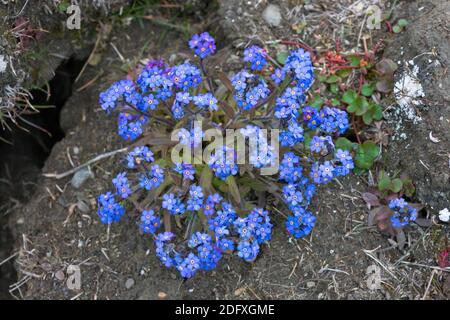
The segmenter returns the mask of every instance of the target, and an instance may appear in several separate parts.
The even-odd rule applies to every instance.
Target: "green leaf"
[[[376,157],[378,156],[379,152],[379,148],[373,141],[367,140],[369,141],[366,141],[362,144],[358,146],[355,158],[355,162],[356,166],[362,169],[369,169],[371,168]]]
[[[266,184],[260,181],[261,180],[254,179],[248,176],[246,176],[239,179],[238,178],[238,183],[241,187],[240,188],[241,190],[243,185],[247,186],[253,190],[257,192],[260,192],[267,191],[268,188]]]
[[[361,92],[364,96],[368,97],[372,96],[373,92],[374,92],[375,86],[372,84],[364,84],[362,87]]]
[[[399,33],[401,32],[403,28],[398,25],[395,25],[393,28],[393,32],[395,33]]]
[[[361,62],[361,57],[357,56],[349,56],[348,59],[350,61],[350,65],[353,66],[359,66]]]
[[[404,192],[406,196],[411,197],[415,192],[415,187],[411,179],[404,179],[402,180],[403,184]]]
[[[334,98],[331,100],[331,105],[335,107],[340,105],[340,101],[338,99]]]
[[[68,2],[61,2],[58,6],[58,8],[57,6],[59,12],[62,13],[66,13],[67,10],[70,5],[70,3]]]
[[[320,74],[320,72],[317,76],[317,77],[320,82],[325,82],[327,79],[327,75],[323,74]]]
[[[355,110],[356,108],[355,114],[359,116],[360,116],[367,112],[368,108],[369,108],[369,104],[365,96],[358,96],[351,105],[355,105]]]
[[[289,54],[288,52],[279,52],[276,57],[277,62],[278,62],[283,65],[284,65],[287,58]]]
[[[347,112],[351,113],[355,113],[358,109],[357,110],[357,105],[355,104],[350,104],[347,108]]]
[[[348,139],[344,137],[341,137],[337,139],[335,143],[336,149],[339,149],[351,151],[353,148],[354,143],[349,140]]]
[[[353,103],[357,96],[357,93],[355,91],[351,90],[346,90],[348,91],[345,91],[342,97],[342,101],[350,105],[351,104]]]
[[[403,186],[403,183],[401,179],[397,178],[396,178],[391,181],[390,190],[396,193],[397,193],[398,191],[399,193]]]
[[[315,96],[314,97],[312,101],[311,100],[310,106],[317,108],[320,108],[324,103],[324,102],[323,98],[318,95],[317,95]]]
[[[305,146],[305,148],[309,149],[310,147],[310,143],[312,139],[310,131],[306,131],[304,134],[304,140],[303,142]]]
[[[372,114],[368,112],[364,114],[363,113],[362,119],[363,117],[363,121],[366,125],[370,125],[372,123],[373,117],[372,119]]]
[[[341,78],[346,78],[354,71],[351,69],[341,69],[336,72],[336,75]]]
[[[333,75],[329,76],[326,80],[326,83],[329,83],[330,84],[338,82],[340,79],[339,77],[335,75]]]
[[[235,180],[234,176],[229,176],[226,180],[226,182],[229,188],[229,191],[232,197],[238,206],[240,206],[242,202],[241,199],[240,192]]]
[[[387,190],[391,184],[391,180],[389,176],[382,170],[381,172],[380,170],[378,185],[378,189],[381,191]]]
[[[201,173],[199,181],[200,186],[204,189],[202,190],[207,190],[207,191],[211,190],[213,174],[212,171],[209,166],[205,165],[201,172]]]
[[[399,19],[397,23],[397,25],[401,27],[402,28],[406,27],[409,24],[407,20],[405,19]]]
[[[366,140],[362,145],[363,148],[365,152],[370,158],[375,159],[379,154],[379,150],[380,152],[378,145],[374,144],[376,143],[370,140]]]
[[[382,116],[382,111],[381,106],[371,103],[369,106],[369,108],[365,114],[363,116],[363,120],[366,125],[367,125],[371,124],[373,120],[381,120]]]
[[[382,113],[382,109],[380,105],[374,105],[373,112],[373,116],[372,116],[374,120],[378,120],[377,121],[382,119],[383,114]]]
[[[330,91],[335,94],[337,94],[339,90],[339,88],[337,84],[334,83],[330,85]]]

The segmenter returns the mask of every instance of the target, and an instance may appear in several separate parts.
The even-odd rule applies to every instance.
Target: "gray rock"
[[[62,281],[66,278],[65,277],[64,271],[60,270],[58,270],[55,274],[55,278],[61,281]]]
[[[75,173],[71,181],[71,185],[76,189],[80,188],[83,183],[89,178],[93,175],[92,174],[88,167],[84,167]]]
[[[282,18],[280,8],[279,6],[270,4],[266,8],[263,12],[262,15],[264,19],[269,25],[274,26],[279,26],[281,23]]]
[[[129,289],[134,286],[135,282],[134,279],[130,278],[126,280],[125,285],[126,289]]]

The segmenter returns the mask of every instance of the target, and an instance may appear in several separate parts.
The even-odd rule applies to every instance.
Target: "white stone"
[[[5,72],[7,65],[7,61],[5,61],[5,57],[2,55],[0,55],[0,73],[1,73]]]
[[[263,12],[262,15],[265,21],[269,24],[273,26],[278,26],[281,24],[281,20],[282,18],[280,8],[279,6],[270,4],[266,8]]]
[[[442,209],[439,213],[439,219],[444,222],[449,222],[450,220],[450,210],[449,212],[448,208],[444,208],[446,209]]]

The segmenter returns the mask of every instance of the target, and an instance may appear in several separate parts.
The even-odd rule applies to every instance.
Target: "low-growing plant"
[[[422,226],[427,226],[431,225],[431,220],[418,217],[418,212],[424,207],[419,203],[408,203],[404,197],[412,197],[415,191],[415,187],[411,179],[404,175],[390,177],[384,170],[380,170],[378,175],[376,188],[362,194],[364,200],[369,208],[368,223],[369,226],[377,226],[380,231],[393,237],[396,237],[399,247],[404,248],[406,238],[403,229],[414,222]]]
[[[347,111],[331,106],[315,107],[307,104],[307,92],[313,83],[314,69],[309,52],[302,49],[293,50],[277,63],[264,49],[254,45],[244,50],[245,67],[230,78],[221,71],[214,77],[206,71],[204,60],[216,52],[215,40],[206,32],[192,37],[188,45],[196,54],[189,60],[170,67],[163,60],[151,61],[135,70],[127,79],[118,81],[100,95],[100,105],[107,113],[118,112],[118,134],[126,140],[133,141],[124,163],[126,171],[121,172],[112,180],[115,191],[102,194],[98,199],[98,213],[102,223],[109,224],[119,221],[126,211],[139,211],[139,217],[133,216],[142,233],[154,239],[157,256],[165,266],[176,268],[183,277],[190,278],[199,270],[209,270],[216,267],[224,253],[234,253],[246,261],[255,261],[263,244],[270,240],[273,226],[273,212],[289,212],[285,223],[287,232],[297,238],[307,236],[313,228],[317,217],[308,209],[318,186],[329,183],[333,178],[346,175],[354,168],[352,148],[340,147],[334,141],[350,127]],[[368,145],[365,150],[372,158],[374,153]],[[356,152],[356,159],[363,159],[367,156]]]
[[[323,67],[316,73],[319,81],[318,90],[314,93],[310,105],[317,107],[328,104],[334,107],[346,110],[351,116],[352,127],[357,143],[353,143],[345,137],[339,138],[338,144],[346,150],[353,150],[356,154],[355,165],[358,169],[365,170],[370,169],[379,154],[379,147],[371,140],[364,141],[360,135],[361,129],[383,119],[382,109],[380,102],[383,95],[390,92],[393,86],[393,76],[397,66],[392,60],[384,59],[376,62],[376,53],[381,44],[380,40],[369,53],[367,49],[362,53],[342,53],[338,47],[335,51],[328,50],[316,60]]]
[[[409,24],[407,20],[405,19],[399,19],[396,24],[392,27],[392,31],[395,33],[399,33],[403,31],[407,26]]]

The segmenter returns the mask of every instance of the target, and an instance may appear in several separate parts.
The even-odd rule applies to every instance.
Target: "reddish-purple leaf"
[[[218,76],[220,81],[222,82],[229,92],[233,92],[234,90],[234,88],[230,80],[227,75],[223,72],[219,72],[219,74]]]
[[[223,101],[219,101],[219,104],[222,108],[225,113],[229,119],[233,119],[235,115],[235,112],[233,108],[225,102]]]
[[[390,215],[390,211],[388,207],[384,206],[380,206],[370,210],[368,218],[368,226],[372,226],[379,222],[387,219]]]
[[[379,206],[380,204],[378,197],[374,194],[372,193],[366,192],[362,194],[362,198],[363,198],[365,202],[371,206]]]
[[[377,221],[386,220],[389,218],[390,218],[392,212],[391,211],[388,206],[381,206],[377,209],[379,209],[377,213],[376,218]]]
[[[391,75],[396,71],[398,67],[396,63],[392,60],[387,58],[384,58],[376,64],[376,68],[378,72],[382,75]]]
[[[392,193],[394,194],[388,194],[390,195],[386,196],[385,200],[388,202],[390,202],[390,201],[398,198],[398,194],[396,193]]]

